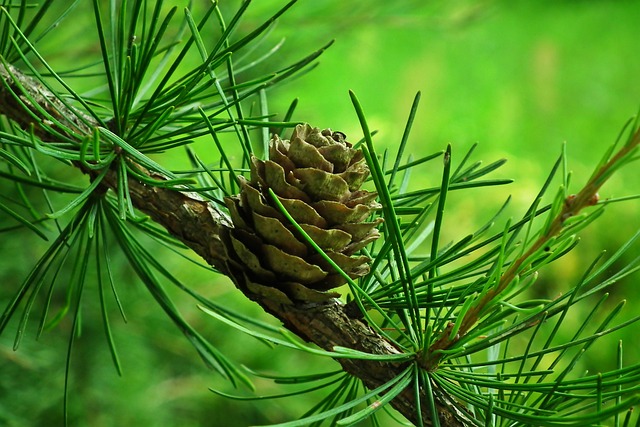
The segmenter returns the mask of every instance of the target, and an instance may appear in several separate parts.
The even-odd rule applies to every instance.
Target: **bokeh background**
[[[302,0],[282,18],[263,45],[266,50],[285,37],[285,45],[263,67],[292,62],[335,38],[335,44],[321,57],[319,66],[307,74],[269,92],[270,111],[284,113],[294,97],[300,100],[295,118],[322,127],[338,129],[358,140],[361,133],[347,90],[354,90],[362,103],[372,128],[379,130],[375,138],[378,148],[396,151],[414,95],[420,90],[422,97],[407,152],[422,156],[452,144],[454,163],[475,143],[479,144],[473,158],[489,162],[506,157],[509,162],[494,175],[516,180],[509,186],[450,195],[443,241],[460,238],[488,219],[510,194],[513,199],[504,217],[518,218],[529,206],[565,142],[574,190],[587,179],[593,167],[640,105],[640,47],[638,37],[640,2],[595,0],[537,1],[373,1]],[[206,369],[194,350],[158,308],[141,284],[134,279],[118,284],[129,322],[112,322],[125,375],[119,378],[111,362],[97,308],[84,311],[83,332],[74,351],[70,387],[71,426],[243,426],[282,422],[302,415],[323,393],[265,402],[235,402],[214,395],[209,388],[233,392],[219,376]],[[63,322],[36,341],[29,329],[18,351],[12,350],[15,321],[0,339],[0,425],[17,426],[61,425],[65,362],[70,322]],[[185,317],[226,354],[257,371],[269,373],[313,373],[337,368],[331,361],[269,347],[229,329],[198,311],[194,302],[175,292],[174,296]],[[602,219],[581,234],[582,244],[556,266],[544,271],[535,291],[546,297],[562,293],[601,250],[614,251],[640,227],[640,201],[611,205]],[[0,235],[0,308],[4,306],[47,246],[21,231]],[[269,316],[239,295],[228,281],[161,252],[164,264],[204,295],[259,319],[269,320]],[[618,339],[626,341],[625,361],[632,364],[640,355],[633,329],[605,340],[584,363],[597,368],[613,360]],[[640,193],[640,175],[633,164],[614,177],[601,192],[602,198]],[[611,305],[626,297],[630,302],[623,316],[632,317],[640,300],[638,274],[612,289]],[[81,10],[69,35],[82,38],[88,56],[96,44],[91,15]],[[251,5],[241,27],[252,29],[282,2],[262,0]],[[78,54],[53,39],[49,50],[52,63],[68,64]],[[426,168],[414,177],[414,186],[439,185],[439,171]],[[256,379],[258,394],[267,395],[287,391],[269,381]],[[118,267],[120,275],[134,278],[123,262]],[[626,255],[628,261],[640,253],[637,246]],[[232,12],[234,1],[224,7]]]

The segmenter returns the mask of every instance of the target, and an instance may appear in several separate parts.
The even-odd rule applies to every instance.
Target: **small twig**
[[[448,349],[465,336],[481,318],[486,308],[490,306],[513,281],[518,275],[527,261],[536,252],[547,245],[550,240],[561,233],[567,219],[578,214],[583,209],[595,205],[598,201],[598,191],[619,163],[640,145],[640,128],[638,128],[628,142],[597,171],[585,185],[579,193],[567,197],[560,211],[547,228],[546,232],[539,237],[528,250],[515,260],[503,274],[497,284],[479,299],[466,313],[456,334],[452,337],[449,329],[444,329],[438,338],[429,348],[425,366],[429,369],[435,369],[443,357],[442,350]]]

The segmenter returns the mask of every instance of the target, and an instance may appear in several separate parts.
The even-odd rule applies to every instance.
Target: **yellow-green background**
[[[587,178],[591,168],[640,104],[639,1],[451,1],[343,2],[324,0],[302,0],[281,20],[264,47],[286,36],[285,46],[268,62],[273,66],[298,59],[331,39],[337,40],[312,72],[269,92],[271,112],[283,112],[295,96],[300,102],[295,118],[318,126],[339,129],[358,140],[361,133],[347,91],[354,90],[363,105],[381,151],[388,148],[395,153],[414,94],[420,90],[423,96],[407,151],[419,157],[452,144],[455,163],[473,143],[480,143],[474,158],[489,162],[505,156],[509,161],[495,176],[517,180],[510,186],[450,195],[443,241],[461,238],[490,216],[510,194],[514,200],[505,215],[518,218],[530,203],[565,142],[575,190]],[[88,302],[82,336],[77,342],[70,385],[71,426],[242,426],[290,420],[306,411],[320,395],[252,404],[225,400],[208,391],[208,387],[232,391],[218,375],[206,370],[193,349],[164,315],[139,282],[117,284],[130,322],[114,320],[113,326],[125,376],[117,377],[110,360],[95,302]],[[61,425],[64,358],[70,325],[69,321],[35,341],[30,329],[18,352],[13,352],[11,333],[0,338],[0,426]],[[176,291],[175,297],[185,316],[226,354],[258,371],[303,374],[335,368],[332,363],[279,349],[273,350],[206,317]],[[583,234],[583,243],[558,266],[543,273],[537,291],[547,297],[562,293],[601,249],[614,250],[640,226],[639,201],[612,206],[601,220]],[[0,236],[0,304],[4,305],[45,247],[28,234],[14,233]],[[164,253],[164,264],[205,295],[263,320],[270,318],[236,292],[230,284]],[[597,346],[590,365],[609,364],[617,338],[626,340],[628,364],[640,356],[633,329]],[[636,165],[631,165],[601,191],[602,198],[639,193],[640,180]],[[633,315],[640,300],[637,275],[614,289],[611,301],[629,298],[626,317]],[[253,3],[241,29],[248,30],[282,2],[261,0]],[[440,182],[436,161],[415,174],[414,186],[434,186]],[[89,14],[76,25],[87,46],[96,45]],[[52,61],[70,62],[75,56],[66,46],[51,42]],[[287,390],[257,379],[259,394],[272,394]],[[85,301],[97,301],[96,291]],[[628,258],[638,254],[637,245]]]

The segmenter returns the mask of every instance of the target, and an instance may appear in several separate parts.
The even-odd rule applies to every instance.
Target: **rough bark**
[[[336,299],[318,304],[284,304],[264,296],[250,292],[242,284],[241,272],[235,271],[228,264],[225,254],[224,233],[231,226],[224,213],[219,211],[211,204],[201,199],[197,194],[150,186],[130,177],[128,184],[131,199],[136,208],[147,214],[209,263],[231,278],[245,295],[260,305],[263,309],[277,318],[289,329],[305,340],[313,343],[326,350],[332,350],[335,345],[380,355],[398,354],[399,350],[362,321],[348,316],[343,303]],[[51,117],[80,134],[90,134],[97,124],[91,119],[74,110],[70,110],[41,85],[12,66],[6,67],[0,64],[0,112],[25,129],[33,127],[34,133],[46,142],[53,142],[60,139],[61,130],[58,134],[39,125],[45,120],[51,127]],[[337,359],[345,371],[359,378],[370,388],[376,388],[402,373],[407,363],[387,362],[352,359]],[[430,415],[427,411],[428,400],[423,389],[420,394],[422,414],[416,414],[416,398],[413,390],[407,389],[392,401],[392,405],[414,424],[419,424],[418,416],[424,425],[433,425]],[[443,393],[436,391],[435,398],[440,424],[447,427],[460,427],[464,425],[465,416],[457,410]],[[109,189],[115,189],[117,185],[116,172],[108,172],[103,182]],[[86,174],[95,175],[96,171],[87,170],[76,164]],[[16,82],[26,89],[25,93],[21,92]],[[153,179],[164,179],[155,174]]]

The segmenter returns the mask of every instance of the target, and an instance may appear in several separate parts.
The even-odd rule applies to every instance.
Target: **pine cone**
[[[362,248],[380,236],[376,227],[382,220],[365,222],[372,212],[381,207],[375,200],[377,193],[359,189],[369,172],[361,150],[353,149],[343,133],[314,128],[307,124],[296,126],[290,141],[274,136],[269,143],[269,161],[251,157],[251,180],[240,177],[241,193],[225,199],[234,225],[229,234],[229,256],[243,272],[245,285],[253,292],[288,301],[293,300],[316,301],[340,295],[325,291],[343,285],[346,281],[304,238],[278,209],[268,191],[272,190],[290,215],[324,252],[353,279],[362,276],[369,272],[369,257],[354,255]]]

